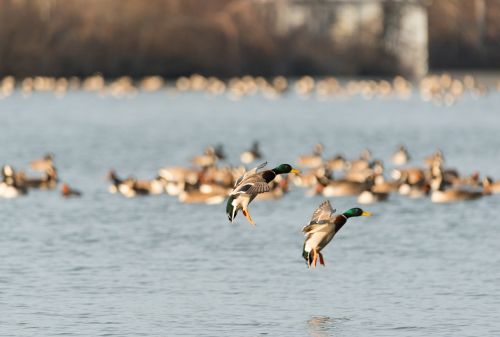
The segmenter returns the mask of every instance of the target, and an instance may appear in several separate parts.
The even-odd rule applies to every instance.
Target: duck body
[[[240,209],[244,215],[253,226],[255,223],[251,217],[248,210],[248,205],[256,198],[258,194],[264,193],[270,191],[269,183],[276,178],[277,174],[295,173],[299,171],[286,164],[282,164],[271,170],[259,171],[267,165],[267,161],[257,167],[243,174],[236,182],[232,191],[229,196],[226,206],[226,213],[230,222],[232,222]]]
[[[359,208],[353,208],[341,214],[336,214],[329,201],[325,199],[313,213],[312,217],[308,225],[304,226],[302,230],[306,238],[303,246],[302,255],[309,267],[315,267],[319,256],[320,264],[325,265],[323,256],[321,251],[333,238],[336,234],[345,224],[348,218],[356,216],[369,216],[370,212],[366,212]]]

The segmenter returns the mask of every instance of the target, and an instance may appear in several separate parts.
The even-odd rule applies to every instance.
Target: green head
[[[300,171],[296,169],[294,169],[291,165],[287,164],[282,164],[271,170],[273,171],[277,174],[296,173],[300,173]]]
[[[369,212],[364,211],[360,208],[351,208],[342,214],[348,218],[352,217],[365,216],[371,216],[371,213]]]

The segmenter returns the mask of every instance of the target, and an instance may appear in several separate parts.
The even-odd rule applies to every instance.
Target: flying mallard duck
[[[308,267],[316,267],[318,256],[320,260],[320,264],[325,265],[323,256],[320,251],[329,243],[350,217],[365,216],[369,216],[372,214],[359,208],[352,208],[341,214],[334,214],[336,210],[333,209],[329,201],[325,199],[313,213],[311,220],[307,226],[303,227],[302,231],[306,237],[303,248],[303,252],[302,254],[308,265]]]
[[[288,164],[282,164],[272,169],[258,172],[261,169],[267,165],[267,162],[264,163],[253,169],[243,174],[236,182],[227,202],[226,211],[229,221],[232,222],[236,216],[239,209],[241,209],[244,215],[253,226],[255,223],[248,212],[248,205],[258,194],[271,191],[269,184],[278,174],[297,173],[301,172]]]

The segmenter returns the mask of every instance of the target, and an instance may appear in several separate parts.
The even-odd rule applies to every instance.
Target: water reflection
[[[310,336],[315,337],[329,337],[334,336],[337,329],[339,325],[348,320],[348,318],[333,318],[326,316],[313,316],[307,321],[308,332]]]

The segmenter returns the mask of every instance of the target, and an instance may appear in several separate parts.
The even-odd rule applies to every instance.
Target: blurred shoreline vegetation
[[[0,76],[11,75],[17,78],[29,76],[70,76],[85,77],[100,72],[105,78],[116,78],[125,75],[135,78],[152,75],[174,78],[195,73],[224,78],[249,74],[265,76],[340,75],[423,75],[427,70],[427,60],[431,69],[450,68],[500,68],[500,0],[465,0],[429,1],[422,5],[417,1],[408,2],[424,8],[426,27],[412,26],[411,31],[424,28],[425,50],[418,50],[417,58],[426,64],[416,70],[406,67],[404,60],[411,68],[416,57],[400,56],[405,50],[405,39],[413,39],[411,34],[396,37],[396,43],[392,43],[394,32],[407,25],[398,21],[392,29],[389,24],[405,13],[405,1],[358,1],[357,7],[346,7],[347,1],[219,0],[0,0]],[[356,15],[357,25],[353,30],[339,37],[340,28],[352,26],[351,15]],[[284,19],[287,29],[279,28]]]

